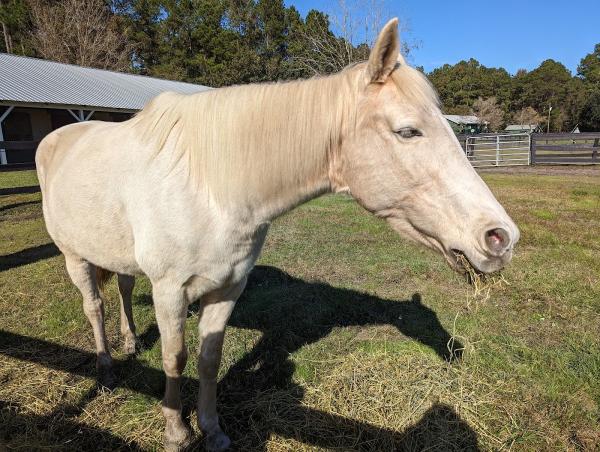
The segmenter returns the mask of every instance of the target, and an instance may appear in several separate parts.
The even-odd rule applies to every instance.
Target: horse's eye
[[[408,127],[398,130],[396,133],[402,137],[407,139],[412,138],[418,136],[422,136],[422,134],[420,130],[414,128]]]

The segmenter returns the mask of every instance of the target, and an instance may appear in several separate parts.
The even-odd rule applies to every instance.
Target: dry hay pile
[[[330,368],[319,372],[319,382],[308,385],[302,384],[302,392],[296,400],[288,391],[275,389],[264,392],[241,406],[226,408],[236,409],[253,420],[236,444],[240,450],[252,450],[255,439],[265,435],[264,428],[267,424],[272,432],[267,438],[266,447],[268,451],[349,450],[366,450],[370,451],[401,450],[411,451],[434,450],[462,451],[482,448],[497,450],[509,449],[514,437],[510,433],[512,415],[503,402],[514,387],[512,382],[491,382],[480,373],[472,374],[459,363],[450,364],[428,355],[410,355],[382,354],[347,354]]]
[[[120,450],[141,445],[145,448],[160,448],[162,444],[162,433],[164,425],[159,401],[128,390],[119,388],[113,392],[98,389],[95,377],[94,359],[75,354],[42,351],[18,345],[19,353],[24,355],[31,353],[37,359],[67,370],[56,370],[36,363],[27,362],[0,354],[0,445],[0,449],[43,450],[50,448],[60,450]],[[68,370],[77,369],[89,372],[90,378],[72,374]],[[145,399],[142,405],[131,404],[132,400],[141,397]]]

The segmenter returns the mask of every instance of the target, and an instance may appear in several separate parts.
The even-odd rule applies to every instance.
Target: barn
[[[51,131],[67,124],[89,120],[124,121],[141,108],[151,99],[162,92],[196,93],[210,88],[204,86],[137,75],[89,68],[10,54],[0,53],[0,168],[4,167],[33,164],[35,151],[40,140]]]
[[[444,115],[444,116],[455,133],[460,134],[475,134],[485,132],[487,131],[487,124],[476,116],[472,115]]]

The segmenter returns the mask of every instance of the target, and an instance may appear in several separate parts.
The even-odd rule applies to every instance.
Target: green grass
[[[364,212],[347,196],[326,196],[302,206],[274,223],[263,253],[229,324],[220,376],[219,403],[223,425],[238,450],[476,450],[599,450],[600,438],[600,181],[596,177],[485,173],[484,178],[523,231],[513,263],[503,272],[510,285],[495,289],[488,300],[476,300],[462,278],[449,270],[441,257],[401,239],[382,222]],[[126,360],[120,351],[118,305],[114,282],[108,287],[107,330],[121,383],[113,393],[95,391],[92,332],[82,312],[80,296],[64,271],[64,262],[44,230],[39,193],[8,189],[37,185],[33,171],[0,173],[0,223],[3,237],[0,247],[0,447],[27,449],[106,450],[125,448],[161,450],[163,424],[159,401],[163,385],[158,336],[147,279],[139,278],[134,294],[134,313],[143,349],[135,359]],[[183,392],[187,412],[193,407],[197,388],[194,353],[197,343],[197,310],[191,306],[186,337],[191,357],[186,368]]]
[[[9,188],[22,187],[33,186],[38,185],[38,183],[35,171],[12,171],[8,172],[2,172],[0,175],[0,189]]]

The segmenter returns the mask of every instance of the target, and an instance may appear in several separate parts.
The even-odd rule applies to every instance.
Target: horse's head
[[[356,66],[352,71],[358,71],[359,86],[355,126],[352,132],[342,139],[337,175],[342,186],[347,186],[358,202],[368,210],[385,219],[401,234],[442,253],[454,268],[459,268],[455,252],[463,253],[475,268],[484,273],[497,271],[511,260],[513,247],[519,239],[519,230],[468,161],[457,139],[441,112],[435,92],[424,76],[418,71],[408,66],[400,55],[396,18],[385,25],[375,44],[367,63]]]

